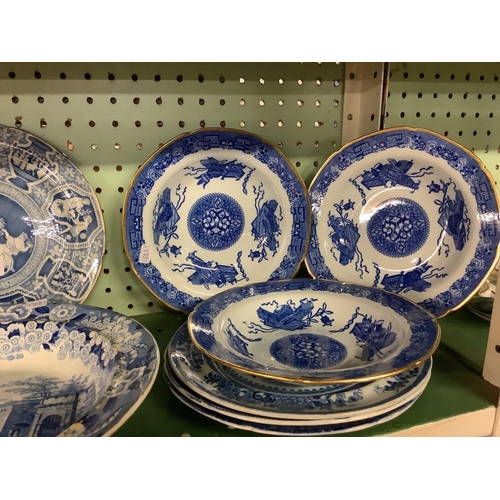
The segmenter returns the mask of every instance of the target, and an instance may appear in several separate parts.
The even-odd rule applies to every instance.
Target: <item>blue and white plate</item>
[[[478,158],[459,144],[428,130],[399,127],[370,134],[346,145],[326,161],[311,184],[309,190],[312,209],[312,224],[306,264],[313,277],[351,282],[376,287],[400,294],[419,304],[438,317],[458,308],[476,292],[494,267],[498,255],[500,238],[499,200],[492,177]]]
[[[156,151],[141,167],[134,178],[125,197],[123,212],[123,232],[125,249],[134,271],[142,282],[155,296],[173,309],[190,312],[197,303],[219,292],[243,283],[291,278],[295,274],[304,257],[309,236],[310,209],[305,185],[293,167],[277,148],[255,135],[230,129],[201,129],[175,138]]]
[[[375,417],[371,417],[352,422],[346,422],[332,423],[321,425],[310,425],[309,422],[305,422],[301,425],[280,425],[251,422],[243,418],[232,417],[218,412],[214,408],[210,409],[196,402],[195,398],[188,398],[171,385],[170,389],[173,395],[187,406],[204,416],[211,419],[227,425],[230,428],[236,428],[262,434],[281,436],[315,436],[339,434],[358,431],[372,427],[392,420],[399,416],[409,409],[417,400],[420,395],[416,397],[402,406]]]
[[[69,304],[50,305],[34,308],[27,304],[0,307],[0,436],[108,436],[121,426],[133,413],[147,395],[157,375],[159,367],[159,353],[157,343],[149,331],[131,318],[103,309]]]
[[[371,382],[354,384],[320,385],[291,384],[246,374],[217,363],[201,353],[190,340],[186,325],[182,325],[173,336],[164,354],[164,373],[170,373],[192,393],[198,394],[202,399],[213,403],[226,410],[246,414],[249,420],[256,420],[252,416],[284,420],[345,421],[375,416],[402,405],[422,392],[431,376],[432,358],[421,364],[403,373]]]
[[[272,379],[313,384],[360,382],[373,380],[403,372],[423,362],[431,356],[440,341],[440,328],[434,316],[424,309],[399,295],[376,288],[327,280],[295,279],[285,281],[257,283],[222,292],[198,305],[188,317],[188,330],[195,345],[208,356],[235,369]]]
[[[51,303],[81,303],[86,299],[97,279],[101,268],[105,239],[103,216],[96,195],[79,170],[66,156],[41,139],[21,130],[0,125],[0,303],[9,304],[33,301],[45,301]]]

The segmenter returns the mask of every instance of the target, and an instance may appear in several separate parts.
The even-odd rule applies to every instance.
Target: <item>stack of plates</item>
[[[408,409],[423,392],[431,376],[432,355],[439,341],[440,331],[434,317],[418,306],[396,295],[372,288],[323,280],[305,280],[259,283],[219,294],[197,306],[184,325],[173,336],[164,355],[164,373],[173,394],[184,403],[201,414],[230,426],[264,434],[281,435],[318,435],[343,433],[364,429],[393,419]]]

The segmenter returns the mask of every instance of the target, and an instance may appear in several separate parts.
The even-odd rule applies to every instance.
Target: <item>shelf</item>
[[[423,394],[412,407],[396,419],[362,431],[333,436],[360,437],[395,435],[486,436],[492,432],[499,389],[488,383],[465,363],[455,356],[449,354],[445,345],[445,351],[442,347],[434,354],[434,365],[430,381]],[[160,373],[150,393],[134,415],[114,434],[118,437],[178,437],[182,436],[205,437],[211,436],[230,437],[261,436],[255,433],[231,428],[202,416],[179,401],[171,394],[160,367]],[[134,317],[150,330],[157,339],[162,356],[172,335],[187,319],[183,314],[174,312],[166,312]],[[455,324],[463,320],[464,311],[458,311],[441,320],[444,338],[452,337]]]

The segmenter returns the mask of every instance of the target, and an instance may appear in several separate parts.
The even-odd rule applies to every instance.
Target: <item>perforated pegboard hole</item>
[[[179,82],[179,83],[183,81],[183,75],[178,75],[176,78],[177,82]]]
[[[91,127],[95,127],[95,122],[92,120],[89,121],[89,126]],[[95,149],[97,148],[92,148]]]
[[[199,123],[199,125],[202,129],[203,128],[207,125],[206,124],[205,120],[201,120]]]
[[[322,106],[321,105],[321,101],[317,100],[316,99],[315,105],[318,107]]]
[[[87,97],[87,98],[86,100],[88,104],[92,104],[93,102],[93,98],[91,97]]]
[[[260,100],[259,103],[260,106],[265,106],[265,101],[264,100]]]
[[[122,167],[123,169],[122,165],[117,165],[116,168],[117,171],[122,171]]]
[[[333,83],[335,87],[338,87],[340,85],[340,81],[338,80],[334,80],[334,81]]]
[[[119,193],[123,193],[124,192],[124,188],[120,186],[120,188],[119,186],[117,190]]]
[[[116,128],[116,126],[117,128],[119,124],[118,121],[114,120],[112,122],[112,126]]]
[[[259,81],[260,84],[265,84],[265,79],[264,78],[260,78]]]
[[[198,76],[198,81],[201,83],[203,83],[205,78],[204,79],[204,75],[200,74]]]
[[[162,99],[163,98],[159,97],[155,99],[157,100],[155,101],[157,105],[161,105],[162,103]]]
[[[282,148],[283,146],[283,142],[281,141],[279,141],[277,145],[278,145],[278,148]]]
[[[40,119],[40,128],[44,128],[47,127],[47,123],[45,119],[41,118],[43,119]]]
[[[224,99],[220,99],[219,104],[222,106],[224,106],[226,103]]]
[[[42,75],[41,74],[39,71],[35,71],[34,75],[36,79],[40,79]]]
[[[10,76],[8,77],[12,79],[16,78],[16,73],[11,71],[12,72],[9,72],[8,76]]]
[[[298,79],[297,82],[297,83],[299,86],[303,85],[303,81],[302,79]]]
[[[107,293],[111,293],[111,287],[110,289],[109,287],[105,289],[106,294]]]
[[[128,309],[133,309],[134,305],[132,304],[128,304],[127,308],[128,306]]]
[[[185,125],[186,124],[182,121],[179,121],[178,124],[180,128],[183,128]]]
[[[99,172],[100,171],[100,167],[97,165],[96,164],[93,168],[93,169],[95,172]]]
[[[302,146],[302,142],[299,141],[296,143],[296,147],[299,148]]]
[[[63,97],[62,100],[63,103],[66,104],[69,102],[69,98],[67,97]]]
[[[449,99],[452,99],[453,98],[453,94],[451,93],[449,93],[448,96]]]
[[[41,96],[40,95],[37,99],[38,103],[43,104],[44,102],[44,98]]]
[[[139,97],[135,97],[133,100],[133,103],[137,105],[140,103],[140,99]]]
[[[205,100],[202,98],[200,98],[199,101],[199,105],[203,105],[205,104]]]
[[[179,97],[177,101],[178,105],[183,105],[184,103],[184,99],[181,97]]]
[[[278,81],[279,84],[282,85],[284,84],[284,81],[281,77]]]
[[[299,161],[298,160],[295,164],[295,165],[298,169],[301,165],[301,162]]]
[[[12,102],[15,104],[19,103],[19,98],[17,96],[13,96],[12,98]]]
[[[164,123],[163,125],[163,121],[160,121],[160,120],[156,122],[156,125],[161,128],[162,126],[163,128]]]
[[[142,150],[143,146],[142,143],[138,143],[137,142],[136,147],[138,150]]]
[[[297,102],[297,106],[302,107],[304,105],[304,101],[299,99]]]
[[[316,84],[317,86],[321,86],[322,84],[323,83],[321,78],[319,78],[316,80]]]
[[[148,302],[147,306],[149,307],[153,307],[154,305],[154,303],[152,302]]]
[[[417,98],[420,98],[418,99],[422,98],[423,94],[422,93],[418,93],[417,96]]]
[[[334,107],[338,107],[339,106],[339,102],[338,100],[334,100],[333,103]]]
[[[220,123],[220,127],[226,127],[226,123],[223,119]]]
[[[137,81],[138,81],[138,76],[136,74],[132,74],[131,77],[131,78],[134,82]]]
[[[246,103],[245,99],[240,99],[240,103],[239,101],[240,106],[244,106]]]
[[[74,150],[74,145],[69,141],[67,141],[67,149],[71,151]]]
[[[91,143],[91,149],[93,150],[97,150],[98,147],[97,144],[93,143],[92,145]]]
[[[259,125],[261,128],[265,127],[266,123],[267,122],[261,121],[260,121]]]
[[[421,115],[421,113],[420,112],[416,112],[415,115],[418,119]]]
[[[317,168],[319,166],[319,162],[318,161],[314,161],[313,164],[313,166]]]
[[[299,120],[296,124],[298,128],[301,128],[302,126],[302,122],[300,121]]]
[[[133,290],[132,289],[132,286],[128,285],[127,287],[126,285],[126,290],[129,291]]]
[[[102,191],[103,190],[99,187],[96,187],[95,190],[97,194],[100,194]]]
[[[243,128],[247,125],[246,124],[244,121],[240,121],[240,127]]]
[[[280,127],[283,127],[284,125],[283,121],[281,120],[279,120],[277,124],[279,128]]]
[[[348,121],[349,120],[352,120],[353,119],[353,115],[349,113],[347,116]]]
[[[112,104],[116,104],[117,100],[115,97],[111,97],[110,99],[110,103]]]
[[[336,121],[335,120],[332,124],[332,125],[334,128],[338,127],[338,122]]]
[[[159,82],[161,79],[161,75],[158,74],[154,76],[154,81]]]
[[[284,101],[283,100],[279,100],[278,103],[279,106],[283,106],[284,105]]]
[[[225,77],[221,75],[219,78],[219,81],[221,84],[225,82]]]
[[[90,80],[91,78],[91,74],[89,73],[85,73],[84,77],[86,80]]]

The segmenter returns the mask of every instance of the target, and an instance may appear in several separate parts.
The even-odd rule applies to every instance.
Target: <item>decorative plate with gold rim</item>
[[[440,341],[440,328],[434,316],[424,309],[399,295],[375,288],[329,280],[294,279],[281,281],[250,284],[220,293],[199,304],[188,317],[188,331],[196,347],[213,359],[237,370],[278,380],[314,384],[362,382],[382,378],[405,371],[429,359]]]
[[[68,158],[43,140],[19,129],[0,126],[0,303],[8,304],[33,301],[81,303],[86,299],[97,279],[101,268],[105,241],[103,216],[96,195],[79,170]]]
[[[499,203],[497,191],[490,175],[477,157],[460,145],[432,131],[402,127],[397,127],[364,136],[345,146],[326,161],[311,184],[309,190],[312,212],[311,233],[305,262],[313,277],[345,281],[378,287],[405,296],[440,317],[464,304],[479,288],[494,266],[498,255],[500,238]]]
[[[291,278],[295,274],[304,257],[309,234],[310,211],[305,185],[293,167],[276,147],[255,135],[231,129],[201,129],[177,137],[158,149],[141,167],[134,178],[125,197],[123,212],[123,233],[125,249],[134,271],[145,286],[169,307],[189,313],[198,302],[240,283]]]

